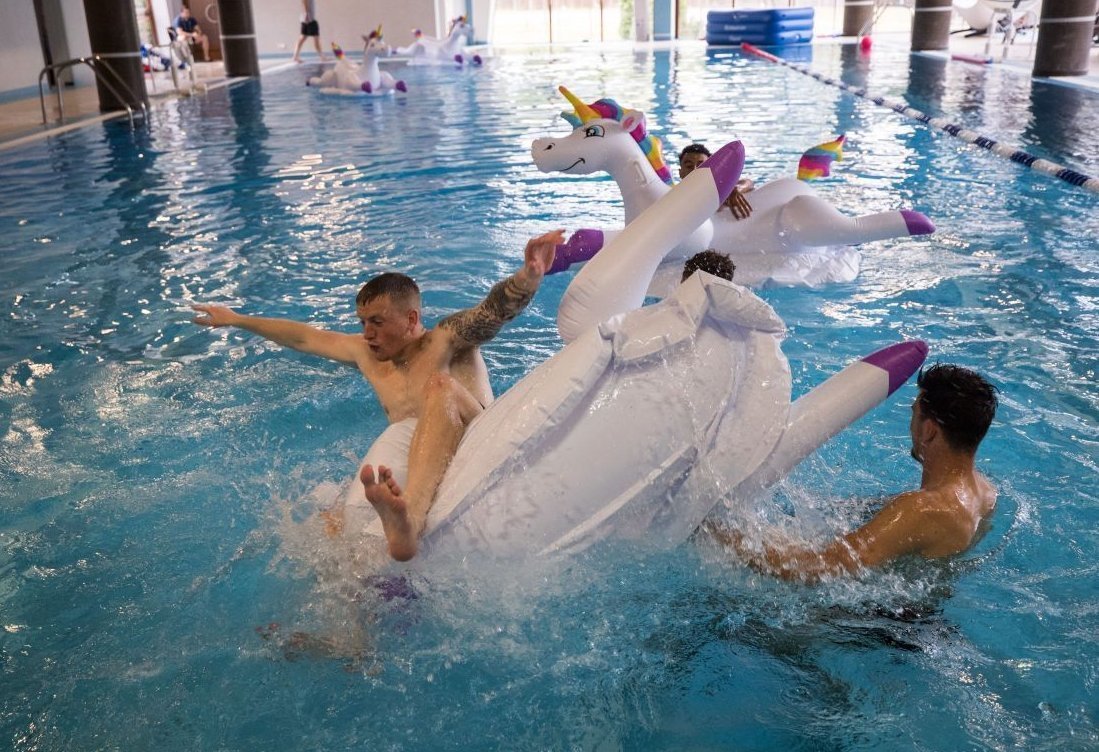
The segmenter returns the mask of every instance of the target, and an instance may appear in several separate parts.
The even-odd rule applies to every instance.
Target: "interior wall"
[[[3,21],[0,25],[0,47],[3,51],[4,64],[0,68],[0,95],[9,92],[37,91],[39,73],[45,65],[34,7],[32,1],[8,2],[4,0]],[[60,62],[59,54],[70,59],[87,56],[91,52],[83,0],[53,0],[51,11],[61,17],[57,23],[51,24],[51,33],[54,37],[52,45],[55,55],[55,63]],[[78,66],[71,69],[76,85],[84,85],[94,82],[94,76],[86,66]]]
[[[361,50],[361,35],[381,23],[388,42],[394,46],[409,44],[412,29],[421,28],[426,34],[437,37],[446,32],[446,16],[441,30],[436,22],[437,0],[316,0],[322,43],[327,51],[334,40],[350,50]],[[3,10],[3,21],[0,25],[0,43],[4,64],[0,66],[0,97],[6,94],[21,95],[36,91],[38,74],[44,65],[33,2],[29,0],[0,0]],[[302,0],[251,0],[260,56],[290,55],[299,35]],[[72,58],[87,56],[91,51],[83,0],[54,0],[62,10],[66,53]],[[154,21],[158,28],[168,25],[162,15],[172,3],[168,0],[153,0]],[[73,69],[76,85],[87,85],[94,82],[91,72],[83,65]],[[482,0],[478,0],[474,10],[478,38],[484,38],[488,27],[487,8],[483,19],[476,19]],[[313,49],[310,45],[305,48],[306,54]]]
[[[408,44],[412,41],[411,30],[418,27],[430,36],[440,36],[435,19],[435,0],[364,0],[316,0],[316,14],[319,25],[322,48],[328,53],[334,41],[345,49],[359,51],[362,46],[361,36],[381,23],[386,41],[394,47]],[[292,52],[300,34],[300,16],[303,8],[301,0],[252,0],[258,52],[260,56],[285,55]],[[308,40],[303,49],[303,56],[315,54],[312,42]]]
[[[44,64],[40,45],[34,6],[32,2],[5,3],[3,23],[0,23],[0,47],[4,52],[4,65],[0,66],[0,91],[20,89],[37,85],[37,76]]]

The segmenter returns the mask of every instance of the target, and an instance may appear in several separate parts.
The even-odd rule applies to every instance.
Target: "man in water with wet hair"
[[[680,282],[687,280],[695,271],[703,271],[731,282],[735,271],[735,266],[728,254],[723,254],[711,248],[698,253],[691,257],[685,262]]]
[[[975,469],[975,454],[992,421],[997,407],[996,388],[974,371],[954,365],[939,364],[920,372],[917,380],[918,394],[912,405],[910,428],[912,457],[922,465],[921,488],[894,496],[868,523],[820,548],[796,541],[764,541],[762,551],[749,544],[741,532],[706,524],[708,531],[734,551],[748,565],[764,573],[788,579],[816,580],[824,576],[850,574],[906,556],[940,558],[955,555],[968,549],[984,531],[995,506],[997,492],[990,482]]]
[[[366,496],[380,516],[392,558],[403,561],[414,557],[434,495],[468,425],[493,400],[486,367],[479,348],[530,303],[554,257],[555,246],[564,240],[560,230],[531,239],[525,247],[523,269],[494,286],[481,304],[448,316],[430,330],[422,324],[420,291],[412,279],[402,274],[387,273],[374,278],[361,289],[355,302],[363,333],[356,335],[323,330],[301,322],[244,315],[220,305],[195,305],[195,324],[211,327],[236,326],[293,349],[357,367],[375,391],[390,423],[371,449],[361,474]],[[407,483],[399,484],[392,470],[407,462]],[[376,474],[371,458],[378,457]]]
[[[744,195],[754,189],[754,181],[748,178],[742,177],[738,181],[736,186],[721,206],[728,208],[735,219],[746,219],[751,215],[752,207]],[[679,178],[683,179],[712,155],[709,150],[703,144],[693,143],[684,148],[679,154]]]

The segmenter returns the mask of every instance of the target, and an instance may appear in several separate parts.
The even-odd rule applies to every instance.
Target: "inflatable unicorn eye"
[[[603,126],[597,125],[591,125],[586,127],[584,132],[585,138],[592,137],[604,137],[605,132]]]

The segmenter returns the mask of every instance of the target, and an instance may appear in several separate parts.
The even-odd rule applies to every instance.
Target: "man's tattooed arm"
[[[520,271],[495,285],[484,300],[476,307],[460,311],[445,318],[438,324],[439,328],[447,330],[460,341],[470,345],[481,345],[493,339],[505,323],[512,320],[529,304],[537,290],[540,278],[532,284],[529,274]]]

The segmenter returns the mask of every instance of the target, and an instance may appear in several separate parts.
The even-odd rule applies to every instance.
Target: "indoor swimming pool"
[[[148,130],[115,120],[0,153],[0,745],[19,750],[148,749],[646,749],[829,750],[1094,749],[1099,746],[1098,448],[1099,444],[1099,197],[1008,161],[792,70],[735,52],[685,45],[671,49],[588,48],[497,52],[479,69],[403,68],[407,98],[326,97],[303,85],[317,66],[301,65],[157,108]],[[758,182],[792,174],[804,149],[846,132],[845,158],[816,188],[849,215],[913,207],[936,222],[936,234],[865,244],[858,279],[815,289],[774,287],[759,293],[785,321],[794,395],[801,395],[864,354],[902,339],[925,339],[934,360],[974,367],[1001,389],[1001,407],[977,460],[1001,491],[991,530],[970,552],[947,562],[906,562],[856,579],[801,586],[756,575],[700,537],[666,552],[620,542],[521,568],[489,562],[412,575],[398,593],[378,587],[329,548],[315,520],[317,488],[344,482],[387,419],[360,375],[239,332],[190,324],[192,303],[211,302],[355,333],[354,293],[374,273],[400,269],[420,281],[429,322],[481,300],[492,284],[519,267],[526,238],[554,229],[621,225],[620,193],[607,177],[541,174],[530,160],[534,138],[568,133],[560,84],[589,102],[605,95],[642,112],[669,155],[689,143],[745,142],[747,175]],[[822,45],[798,58],[819,70],[1088,174],[1099,174],[1099,95],[1002,71],[888,49]],[[916,387],[909,384],[814,455],[740,520],[778,520],[817,537],[860,524],[883,497],[919,485],[919,466],[909,458],[909,414]],[[498,396],[560,347],[554,316],[570,274],[548,277],[530,307],[484,350]]]

